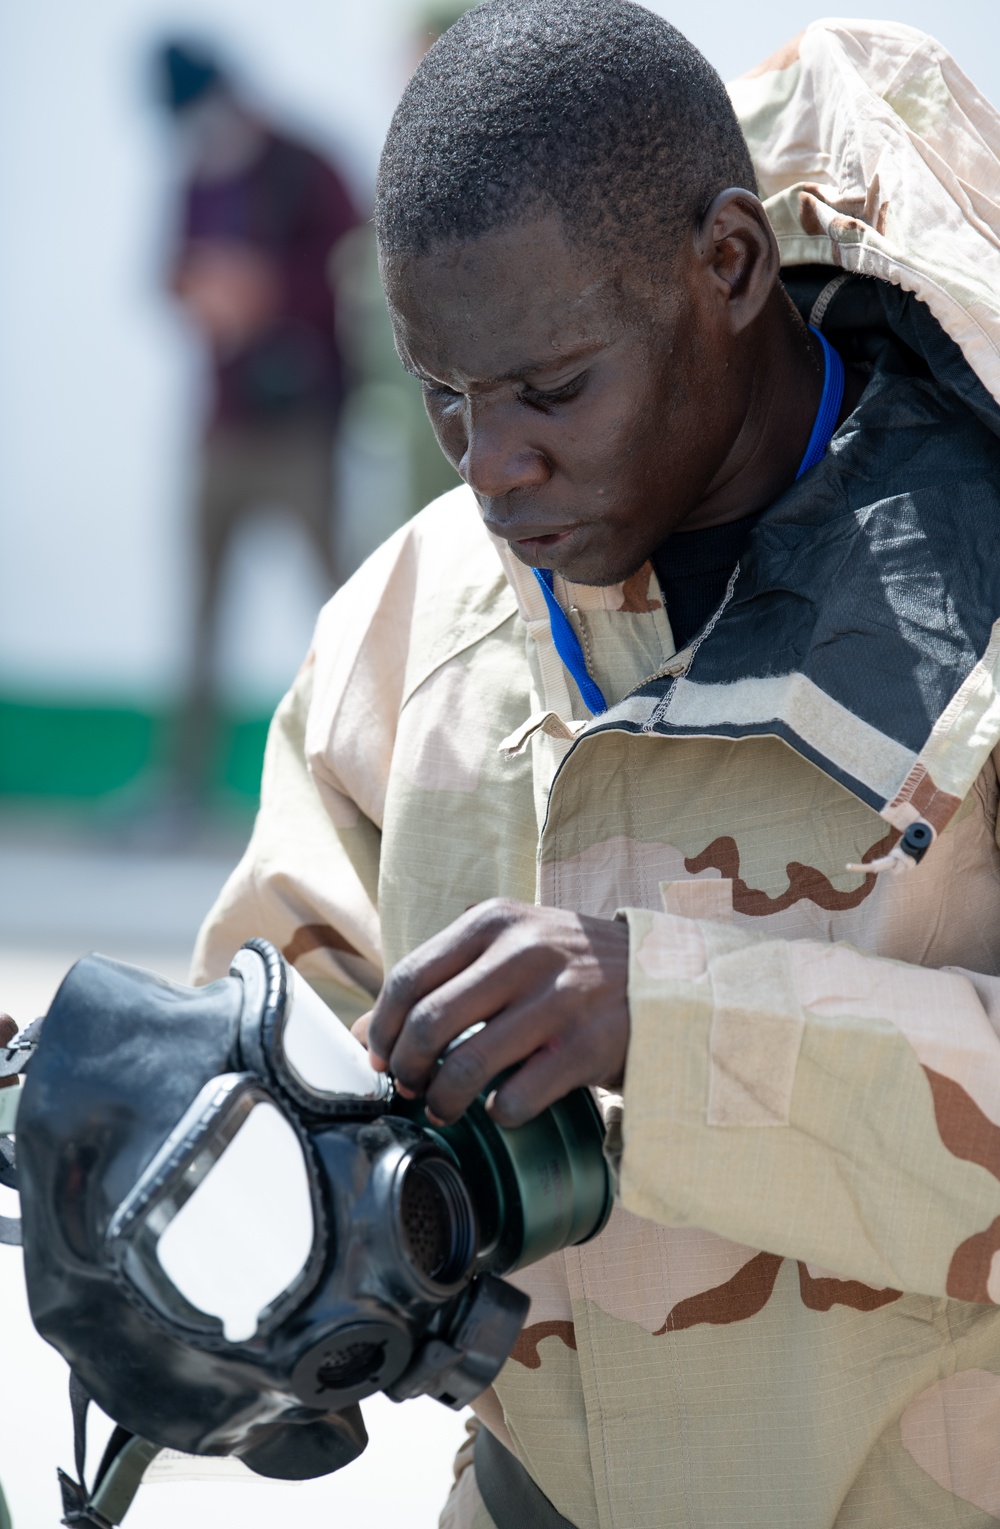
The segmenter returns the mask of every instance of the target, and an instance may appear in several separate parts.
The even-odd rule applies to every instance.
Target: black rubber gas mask
[[[357,1402],[380,1389],[398,1400],[424,1394],[460,1408],[489,1385],[506,1359],[526,1318],[528,1299],[499,1276],[598,1233],[612,1205],[600,1117],[590,1094],[579,1090],[524,1127],[506,1131],[493,1124],[480,1100],[455,1126],[435,1129],[369,1065],[367,1053],[270,944],[253,939],[237,953],[228,978],[195,990],[95,955],[77,963],[58,990],[29,1065],[15,1127],[27,1284],[33,1321],[104,1410],[133,1435],[193,1454],[236,1454],[261,1475],[300,1479],[325,1474],[356,1458],[367,1441]]]

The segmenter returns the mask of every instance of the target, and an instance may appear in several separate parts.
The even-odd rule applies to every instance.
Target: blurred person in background
[[[405,454],[407,483],[399,522],[418,512],[442,494],[459,485],[460,478],[441,451],[427,418],[421,385],[401,369],[382,289],[372,224],[364,222],[341,244],[336,255],[335,277],[339,296],[340,339],[348,356],[352,378],[356,379],[348,430],[361,420],[383,440],[394,438],[399,441]],[[437,0],[419,12],[403,44],[401,85],[412,73],[431,46],[470,7],[467,0]]]
[[[266,506],[296,516],[305,528],[331,590],[341,581],[332,542],[334,511],[333,452],[348,381],[337,333],[333,251],[360,219],[341,175],[328,160],[268,122],[248,104],[218,59],[200,45],[171,39],[160,47],[155,58],[157,91],[173,120],[184,165],[177,243],[169,274],[169,288],[204,344],[211,368],[212,389],[202,442],[196,509],[197,583],[191,667],[175,750],[168,813],[173,829],[194,824],[207,792],[216,732],[214,649],[223,568],[233,535],[248,516]]]

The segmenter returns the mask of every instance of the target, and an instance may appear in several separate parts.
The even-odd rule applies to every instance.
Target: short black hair
[[[694,226],[719,191],[731,185],[757,190],[749,152],[724,84],[701,53],[672,25],[632,0],[485,0],[455,23],[429,50],[410,81],[392,119],[379,169],[374,225],[382,251],[421,255],[440,242],[465,241],[543,210],[558,211],[573,244],[627,247],[657,263],[672,257],[686,230]]]

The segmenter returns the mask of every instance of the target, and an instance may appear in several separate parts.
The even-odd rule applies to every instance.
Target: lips
[[[561,531],[526,537],[508,538],[512,550],[520,561],[531,567],[561,567],[568,545],[580,528],[575,526]]]
[[[550,566],[554,555],[564,556],[572,542],[574,549],[580,536],[587,528],[586,523],[576,522],[553,527],[544,523],[519,523],[516,516],[496,522],[489,514],[483,514],[483,520],[488,531],[507,542],[519,560],[530,566]]]
[[[531,526],[523,527],[509,521],[495,522],[488,517],[484,516],[485,527],[493,534],[507,541],[513,546],[524,548],[530,546],[544,547],[557,545],[580,528],[578,522],[553,529],[542,526]]]
[[[527,537],[517,538],[515,544],[521,547],[528,547],[532,546],[547,547],[554,546],[565,540],[576,527],[562,531]]]

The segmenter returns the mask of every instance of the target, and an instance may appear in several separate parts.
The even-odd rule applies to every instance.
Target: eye
[[[432,382],[421,378],[422,389],[425,396],[443,401],[447,401],[459,398],[461,394],[442,384]]]
[[[583,372],[560,388],[552,390],[542,390],[526,386],[520,396],[522,400],[532,406],[544,409],[556,404],[569,401],[580,393],[586,381],[587,373]]]

